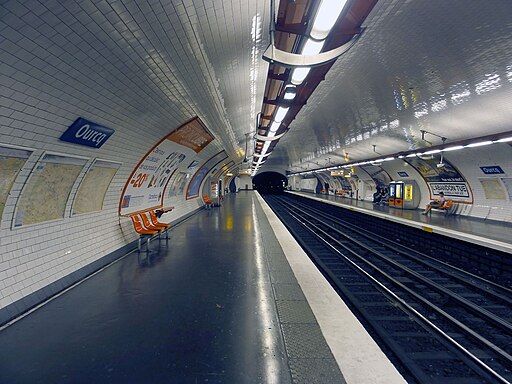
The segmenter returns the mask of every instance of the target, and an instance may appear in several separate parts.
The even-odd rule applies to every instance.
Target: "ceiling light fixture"
[[[307,40],[302,49],[302,55],[315,55],[321,52],[322,49],[324,44],[324,41],[316,41],[312,39],[307,39]]]
[[[275,121],[271,124],[270,128],[269,133],[273,133],[275,136],[275,134],[279,128],[281,124],[280,122],[275,122]]]
[[[256,151],[263,155],[270,146],[258,145],[260,141],[273,141],[275,145],[278,141],[288,130],[288,126],[281,126],[284,119],[288,116],[287,122],[296,116],[301,107],[305,105],[310,91],[314,90],[328,69],[315,69],[315,75],[311,80],[306,82],[307,77],[315,66],[319,67],[336,59],[350,49],[355,43],[364,30],[362,23],[373,7],[363,8],[352,7],[352,3],[347,0],[316,0],[312,2],[311,13],[308,6],[304,9],[296,5],[294,1],[289,2],[283,1],[276,7],[275,0],[270,0],[270,44],[263,55],[263,59],[270,63],[269,77],[265,92],[264,105],[261,113],[268,122],[268,116],[272,115],[270,123],[259,121],[257,134]],[[326,40],[335,26],[339,26],[335,31],[340,32],[342,21],[346,28],[342,34],[334,36],[334,40],[339,40],[342,44],[333,49],[324,52]],[[290,28],[296,22],[285,16],[289,12],[294,15],[294,20],[298,20],[301,15],[305,18],[305,30],[292,32]],[[342,20],[343,11],[349,2],[351,7],[352,20]],[[296,86],[301,86],[300,93],[301,99],[299,103],[292,101],[299,95]],[[284,86],[276,96],[275,92],[280,81],[284,82]],[[277,40],[286,50],[280,49],[275,45]],[[284,74],[280,67],[289,68]],[[281,128],[283,132],[278,135],[277,131]],[[349,161],[348,154],[345,161]]]
[[[465,145],[464,147],[470,148],[475,147],[483,146],[491,144],[493,144],[493,142],[491,141],[483,141],[479,142],[475,142],[470,144]]]
[[[443,153],[460,149],[478,147],[498,143],[507,143],[512,141],[511,132],[505,132],[498,134],[490,135],[478,138],[464,140],[459,142],[459,145],[451,145],[453,146],[443,148],[447,139],[440,136],[444,144],[442,144],[424,152],[413,152],[409,153],[405,152],[400,152],[386,158],[380,158],[340,165],[336,166],[339,168],[348,168],[357,166],[361,166],[369,164],[376,166],[385,161],[390,161],[396,159],[410,158],[419,157],[420,159],[429,160],[434,158],[433,154],[440,153],[440,162],[436,165],[439,169],[445,166]],[[376,145],[373,145],[374,152],[380,155],[380,153],[376,151]],[[430,133],[425,131],[421,134]],[[318,170],[313,170],[313,172],[320,171]]]
[[[492,142],[499,143],[508,142],[512,141],[512,137],[508,137],[500,139],[494,141]]]
[[[436,150],[432,150],[424,152],[423,155],[427,155],[434,154],[441,152],[441,149],[434,149]]]
[[[457,146],[448,147],[443,149],[442,151],[450,151],[462,149],[465,147],[461,145],[457,145]]]
[[[292,85],[288,85],[285,89],[285,92],[283,98],[285,100],[293,100],[296,96],[296,87]]]
[[[274,122],[279,123],[281,123],[284,118],[286,115],[289,109],[289,107],[285,107],[279,106],[274,117]]]
[[[346,3],[346,0],[322,0],[320,5],[317,11],[314,19],[312,28],[310,34],[311,37],[317,40],[322,40],[326,38],[339,17]]]
[[[291,77],[291,83],[295,85],[300,85],[305,79],[309,73],[311,69],[312,68],[306,67],[298,67],[294,69],[293,69]]]

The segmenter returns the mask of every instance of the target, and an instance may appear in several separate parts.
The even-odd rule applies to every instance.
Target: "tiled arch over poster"
[[[145,155],[132,172],[125,185],[119,205],[119,215],[126,215],[140,211],[159,208],[163,206],[164,192],[174,172],[185,164],[189,164],[214,138],[200,119],[196,117],[181,126],[162,139]]]
[[[221,162],[228,157],[225,151],[221,151],[208,160],[194,175],[188,186],[186,198],[189,199],[195,198],[199,196],[199,189],[204,179],[209,172],[216,166]]]

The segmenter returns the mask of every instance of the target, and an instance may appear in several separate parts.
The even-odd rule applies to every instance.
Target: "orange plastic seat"
[[[444,204],[436,209],[439,209],[448,210],[452,207],[453,203],[453,201],[451,200],[446,200]]]
[[[141,213],[140,216],[142,220],[143,224],[147,229],[152,230],[160,231],[165,229],[168,227],[167,226],[159,224],[153,224],[150,220],[146,213]]]
[[[431,214],[433,210],[438,210],[443,211],[445,215],[448,215],[455,212],[453,211],[456,211],[456,207],[454,207],[454,203],[453,200],[446,200],[441,206],[437,207],[432,207],[429,212],[431,216]]]
[[[150,218],[152,223],[156,225],[156,224],[164,226],[167,228],[171,226],[171,224],[170,224],[159,222],[154,211],[149,211]]]
[[[203,195],[203,200],[205,204],[206,208],[209,208],[213,206],[214,202],[214,201],[210,199],[208,195]]]
[[[145,235],[153,235],[158,234],[159,231],[155,229],[150,229],[145,227],[143,222],[142,219],[139,214],[137,214],[130,216],[130,217],[133,223],[135,230],[138,234]]]

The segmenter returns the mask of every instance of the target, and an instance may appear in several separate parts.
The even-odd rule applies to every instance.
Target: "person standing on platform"
[[[445,197],[443,192],[439,192],[439,199],[437,199],[429,203],[426,207],[425,211],[421,213],[424,215],[428,214],[432,208],[438,208],[444,205],[446,201]]]

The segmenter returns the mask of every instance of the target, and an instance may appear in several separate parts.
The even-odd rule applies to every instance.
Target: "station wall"
[[[73,276],[78,271],[121,249],[137,239],[130,218],[118,216],[118,210],[121,192],[132,169],[153,143],[146,137],[147,147],[141,145],[139,152],[128,151],[123,155],[112,156],[106,151],[99,155],[91,150],[70,146],[58,141],[56,137],[45,137],[44,150],[33,144],[30,148],[32,153],[17,176],[7,197],[0,224],[0,310],[15,304],[15,308],[9,311],[23,311],[26,307],[36,303],[33,298],[27,305],[19,304],[20,300],[36,293],[39,300],[49,296],[74,282],[69,276]],[[97,157],[115,162],[119,167],[107,189],[101,210],[79,214],[71,214],[71,201],[76,194],[77,182],[69,195],[62,197],[68,200],[64,217],[19,226],[15,226],[16,206],[20,202],[23,189],[34,172],[39,159],[48,151],[73,156],[79,155],[85,158],[84,162],[90,162]],[[201,198],[185,199],[186,187],[181,196],[175,196],[165,204],[176,207],[173,211],[164,215],[163,219],[168,222],[176,221],[202,206]],[[218,149],[213,146],[201,152],[196,158],[200,164],[212,157]],[[7,140],[13,146],[24,140],[16,136],[19,132],[14,130]],[[52,196],[48,194],[46,204],[52,205]],[[120,133],[113,143],[121,140],[124,133]],[[0,319],[10,316],[3,313]],[[2,139],[8,138],[3,134]]]
[[[125,183],[134,167],[159,139],[188,120],[191,116],[177,117],[172,121],[146,115],[130,108],[127,98],[98,96],[91,98],[90,84],[79,84],[79,77],[57,87],[53,85],[54,79],[42,75],[35,63],[29,63],[5,55],[1,68],[0,77],[3,93],[0,97],[0,145],[27,148],[32,153],[17,176],[6,200],[0,223],[0,310],[16,303],[23,298],[36,293],[41,299],[68,285],[72,280],[65,278],[132,242],[137,238],[129,218],[118,216],[119,199]],[[13,223],[16,209],[22,190],[33,173],[38,160],[47,153],[83,158],[85,162],[101,159],[118,164],[119,167],[106,192],[102,210],[78,215],[71,215],[69,201],[63,218],[15,227]],[[116,130],[111,138],[98,149],[60,141],[59,137],[78,116],[84,116],[88,119]],[[166,215],[167,222],[177,220],[202,206],[201,198],[187,200],[178,196],[168,204],[175,206],[175,211]],[[222,148],[214,142],[197,155],[200,164],[218,153]],[[78,92],[79,87],[87,88],[90,92]],[[18,310],[23,310],[23,306],[17,304]],[[25,72],[16,69],[21,65]],[[52,290],[44,290],[53,284]],[[69,196],[74,196],[75,188]]]
[[[0,220],[0,323],[7,316],[20,312],[72,283],[78,272],[99,262],[136,239],[130,219],[118,215],[119,200],[125,184],[136,164],[161,138],[201,112],[201,106],[189,105],[187,97],[175,98],[172,94],[189,95],[178,82],[170,84],[169,77],[156,78],[146,71],[147,65],[137,61],[139,45],[121,47],[112,33],[97,30],[87,42],[82,35],[88,31],[71,30],[62,18],[56,16],[43,5],[33,3],[30,13],[47,17],[23,17],[20,7],[18,13],[9,11],[2,15],[2,53],[0,61],[0,145],[28,148],[32,153],[17,176],[8,193]],[[84,158],[88,162],[98,159],[119,163],[119,167],[107,189],[102,210],[72,216],[69,198],[63,218],[14,227],[13,221],[20,194],[41,156],[48,152]],[[59,137],[79,116],[116,131],[99,149],[60,141]],[[175,210],[165,215],[168,222],[178,220],[201,206],[200,198],[187,200],[177,196],[169,204],[175,206]],[[207,160],[223,149],[215,140],[198,155],[199,160]],[[64,18],[74,25],[75,16],[58,6]],[[74,195],[78,184],[73,186],[70,196]],[[107,57],[116,57],[116,62],[109,61]],[[30,301],[21,302],[30,296]]]
[[[474,196],[474,203],[471,208],[466,214],[479,218],[503,221],[508,222],[512,222],[512,146],[506,143],[499,143],[481,147],[471,148],[470,152],[460,151],[454,151],[448,155],[448,159],[454,163],[469,182]],[[494,172],[504,171],[502,173],[484,173],[483,168],[487,169],[498,167]]]
[[[507,222],[512,222],[512,145],[505,143],[496,143],[485,146],[447,152],[443,154],[445,162],[450,162],[464,178],[469,188],[468,197],[459,199],[464,202],[460,204],[457,214],[483,219]],[[419,208],[424,208],[434,197],[427,183],[419,171],[406,161],[394,160],[372,167],[384,170],[392,180],[397,181],[410,179],[416,181],[420,189],[421,199]],[[360,167],[354,167],[355,180],[351,183],[357,188],[353,196],[361,200],[372,201],[373,195],[376,189],[376,183],[370,172],[364,170]],[[314,192],[315,188],[310,184],[318,182],[316,178],[302,179],[298,176],[291,176],[289,182],[294,190],[302,190],[308,192]],[[440,162],[440,155],[436,154],[433,160]],[[323,177],[328,177],[326,172],[323,172]],[[331,185],[336,185],[333,181]]]

